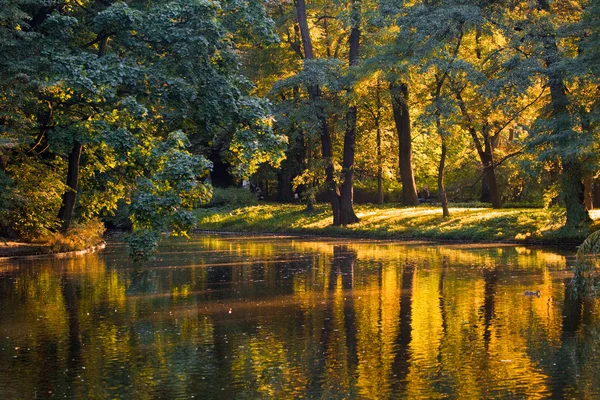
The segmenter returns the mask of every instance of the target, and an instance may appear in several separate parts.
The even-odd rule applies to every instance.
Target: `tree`
[[[568,72],[571,65],[573,71],[577,71],[577,59],[572,56],[579,37],[577,29],[571,30],[581,18],[582,11],[579,6],[551,4],[544,0],[538,0],[534,7],[528,9],[535,18],[527,20],[523,18],[517,25],[516,30],[519,34],[519,40],[532,48],[532,52],[541,62],[540,75],[549,89],[549,96],[546,100],[546,106],[537,118],[532,144],[542,160],[555,160],[560,167],[560,181],[563,197],[566,207],[566,227],[574,227],[589,224],[591,220],[585,204],[585,187],[583,181],[586,171],[585,165],[596,158],[592,151],[593,129],[587,119],[588,110],[579,107],[573,102],[580,89],[586,85],[574,79],[574,74]],[[563,32],[571,31],[571,35],[561,37],[556,26],[563,26]],[[568,93],[568,84],[577,85],[571,97]],[[562,49],[558,42],[562,39],[568,42]]]
[[[353,206],[354,175],[355,161],[357,118],[357,105],[351,104],[346,114],[346,131],[344,137],[343,160],[342,168],[343,178],[340,194],[340,214],[339,221],[341,225],[346,225],[358,222],[359,220],[354,211]],[[350,22],[349,53],[349,65],[351,69],[359,63],[359,55],[361,31],[361,0],[351,0]]]
[[[262,162],[279,163],[286,145],[286,138],[273,132],[269,104],[249,96],[252,86],[241,74],[237,41],[271,41],[272,22],[266,16],[263,3],[248,2],[240,13],[238,1],[211,3],[201,1],[139,2],[109,2],[103,1],[53,2],[35,1],[17,1],[1,14],[1,50],[13,57],[3,60],[0,84],[7,100],[0,108],[4,128],[3,139],[12,145],[4,158],[4,170],[15,171],[30,158],[65,175],[67,187],[58,216],[64,232],[75,219],[85,221],[113,211],[120,197],[132,202],[134,229],[147,232],[155,239],[172,232],[184,232],[195,224],[191,209],[211,196],[210,185],[203,180],[209,164],[204,156],[213,141],[226,142],[226,154],[240,177],[253,173]],[[177,165],[169,164],[159,153],[168,154]],[[150,193],[152,201],[142,207],[137,201],[147,200]],[[154,211],[158,222],[148,224]],[[21,95],[13,95],[18,86]],[[190,137],[190,148],[184,145]]]
[[[320,129],[321,151],[325,166],[325,184],[332,209],[334,225],[345,225],[354,223],[358,221],[353,209],[353,191],[354,159],[356,143],[356,122],[357,108],[353,105],[349,107],[347,114],[346,132],[344,136],[344,144],[342,168],[342,183],[340,188],[335,180],[333,143],[327,114],[321,102],[322,89],[318,82],[307,83],[307,89],[312,105],[314,106]],[[301,36],[305,59],[305,72],[312,67],[317,67],[313,50],[313,46],[308,24],[305,0],[296,1],[297,19]],[[360,1],[352,1],[349,60],[350,66],[354,66],[358,61],[358,54],[360,43]]]

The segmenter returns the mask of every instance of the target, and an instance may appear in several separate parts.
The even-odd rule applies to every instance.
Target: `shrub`
[[[230,187],[232,188],[214,188],[212,198],[206,207],[220,207],[233,206],[237,207],[239,206],[256,205],[258,202],[254,195],[249,190],[242,188]]]
[[[33,158],[29,158],[22,162],[18,161],[8,166],[6,174],[2,173],[0,181],[1,200],[0,209],[0,230],[7,234],[26,240],[32,240],[49,234],[58,227],[58,212],[62,203],[62,195],[67,187],[62,183],[63,177],[57,170]]]
[[[73,224],[69,231],[65,234],[57,232],[49,234],[38,241],[44,245],[49,246],[51,254],[53,253],[82,250],[102,243],[102,237],[105,231],[104,225],[99,219],[94,219],[86,222]]]

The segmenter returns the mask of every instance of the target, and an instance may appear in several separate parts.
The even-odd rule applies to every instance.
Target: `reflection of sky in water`
[[[600,324],[598,303],[579,304],[565,296],[565,284],[570,278],[567,265],[573,252],[516,246],[489,246],[441,245],[339,240],[322,241],[280,237],[206,237],[173,241],[162,249],[159,260],[142,267],[129,263],[124,245],[115,242],[101,253],[70,260],[24,261],[0,265],[0,393],[2,398],[59,397],[75,398],[247,398],[350,397],[383,398],[596,397],[600,395]],[[540,297],[524,296],[525,290],[541,291]]]

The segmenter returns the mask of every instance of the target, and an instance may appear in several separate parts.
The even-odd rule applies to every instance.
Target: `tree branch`
[[[538,96],[532,101],[519,110],[510,118],[494,133],[493,138],[494,139],[496,139],[505,128],[517,118],[525,111],[531,106],[533,105],[542,97],[546,90],[546,89],[545,85],[542,90]]]

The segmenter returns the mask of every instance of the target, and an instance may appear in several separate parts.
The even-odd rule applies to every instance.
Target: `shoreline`
[[[77,250],[65,252],[47,253],[42,253],[38,252],[30,254],[19,254],[4,256],[0,256],[0,262],[4,261],[15,260],[25,260],[48,259],[48,258],[55,259],[61,259],[75,257],[87,254],[96,252],[102,250],[106,247],[106,243],[104,240],[100,243],[82,250]],[[23,244],[21,251],[23,247],[32,247],[27,244]],[[36,247],[37,250],[41,247]],[[17,245],[15,248],[19,247]]]
[[[534,247],[542,247],[576,249],[581,243],[572,242],[558,243],[554,242],[534,241],[473,241],[457,239],[440,239],[409,237],[380,237],[355,234],[348,235],[329,233],[324,234],[295,232],[278,232],[256,231],[237,231],[239,232],[195,229],[191,233],[196,234],[218,235],[227,236],[245,236],[258,237],[262,236],[283,238],[320,239],[339,239],[362,240],[378,242],[390,242],[402,244],[429,244],[438,245],[445,244],[453,246],[469,245],[473,248],[523,246]]]

